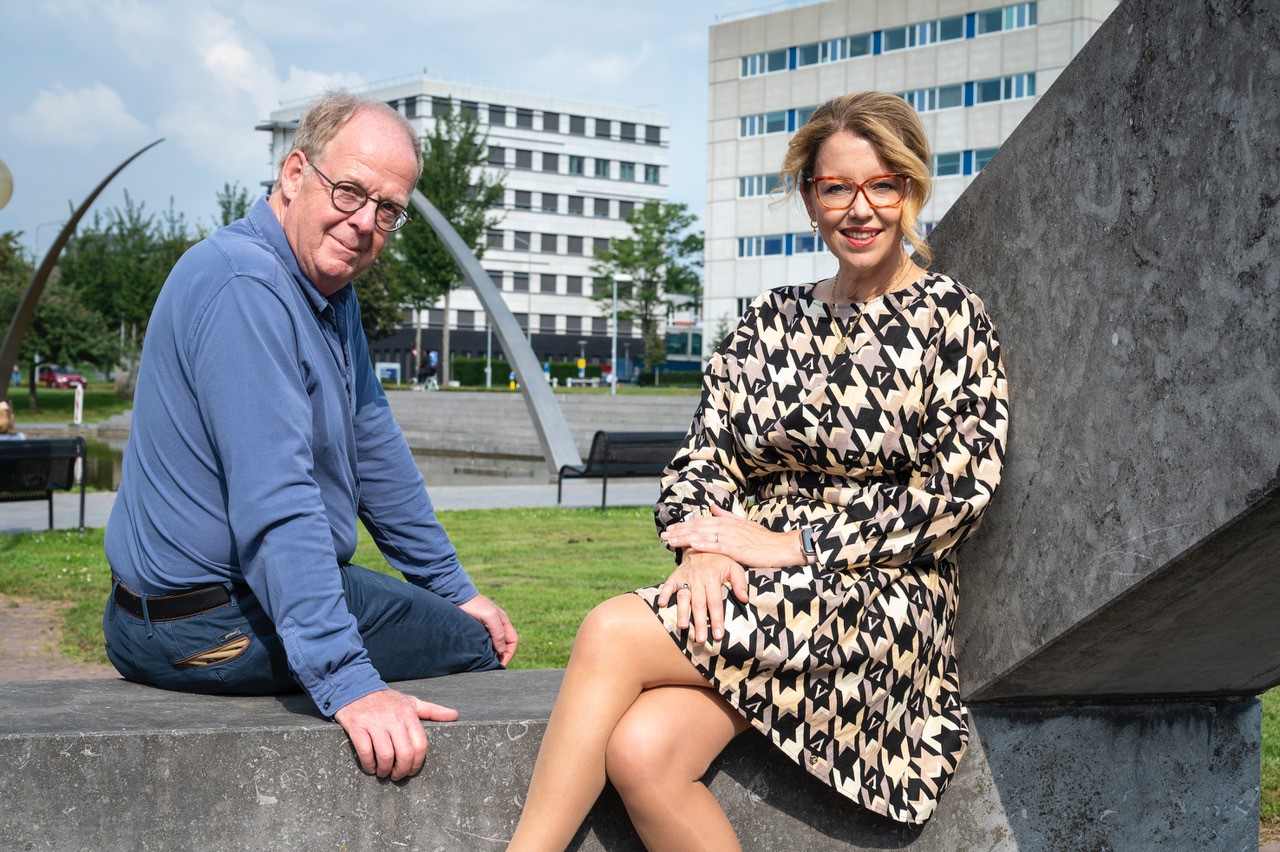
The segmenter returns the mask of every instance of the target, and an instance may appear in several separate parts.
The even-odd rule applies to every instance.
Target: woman
[[[957,601],[954,549],[972,533],[999,480],[1007,422],[1007,390],[994,331],[976,295],[944,275],[924,271],[930,258],[916,219],[930,189],[929,148],[918,117],[902,99],[882,93],[855,93],[820,106],[791,142],[780,176],[802,202],[838,266],[835,275],[812,284],[779,288],[761,295],[713,355],[687,442],[667,469],[656,514],[663,542],[677,553],[677,567],[664,584],[601,603],[580,627],[511,849],[564,849],[608,778],[616,786],[646,847],[737,849],[735,831],[700,779],[731,738],[753,726],[808,772],[875,813],[917,825],[929,819],[967,744],[967,714],[960,702],[952,637]]]

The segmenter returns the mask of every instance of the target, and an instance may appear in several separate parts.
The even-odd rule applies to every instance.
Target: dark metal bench
[[[54,529],[53,491],[58,490],[70,490],[76,483],[76,459],[85,460],[86,446],[84,437],[62,438],[16,440],[0,439],[0,502],[46,500],[48,505],[49,529]],[[85,502],[85,486],[83,472],[80,478],[80,506],[79,531],[84,532]]]
[[[641,477],[659,477],[685,440],[685,433],[672,431],[641,431],[611,432],[602,430],[595,433],[588,456],[583,465],[564,465],[559,469],[557,503],[561,503],[563,480],[577,478],[598,478],[602,480],[602,510],[606,507],[608,478]]]

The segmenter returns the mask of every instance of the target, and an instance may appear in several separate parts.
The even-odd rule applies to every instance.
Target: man
[[[270,197],[257,202],[246,218],[218,231],[186,253],[172,271],[153,309],[137,383],[133,423],[119,491],[106,532],[106,551],[115,579],[103,620],[109,659],[126,678],[168,688],[209,693],[276,693],[301,688],[347,731],[364,771],[398,780],[420,771],[428,745],[420,719],[449,721],[456,712],[389,689],[386,681],[502,667],[515,654],[518,638],[504,611],[476,591],[436,517],[422,480],[373,370],[351,281],[368,268],[407,217],[406,207],[423,165],[413,127],[389,107],[337,91],[318,100],[303,117]],[[348,563],[355,551],[357,514],[391,564],[405,574],[408,584]]]

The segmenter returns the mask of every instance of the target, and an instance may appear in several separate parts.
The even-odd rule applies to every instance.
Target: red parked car
[[[81,373],[69,368],[60,367],[56,365],[46,365],[38,368],[37,377],[38,381],[50,388],[71,388],[82,387],[86,385],[85,377]]]

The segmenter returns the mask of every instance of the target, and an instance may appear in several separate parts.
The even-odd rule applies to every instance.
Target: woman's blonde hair
[[[11,404],[7,399],[0,402],[0,435],[11,434],[15,433],[15,424]]]
[[[832,99],[817,108],[806,123],[791,139],[779,176],[785,192],[782,200],[811,191],[805,180],[816,176],[814,172],[822,144],[837,133],[848,132],[869,141],[890,169],[909,178],[907,192],[901,206],[901,224],[906,238],[914,249],[916,262],[927,268],[933,257],[917,218],[931,192],[931,156],[928,141],[919,118],[913,108],[899,96],[867,90]]]

